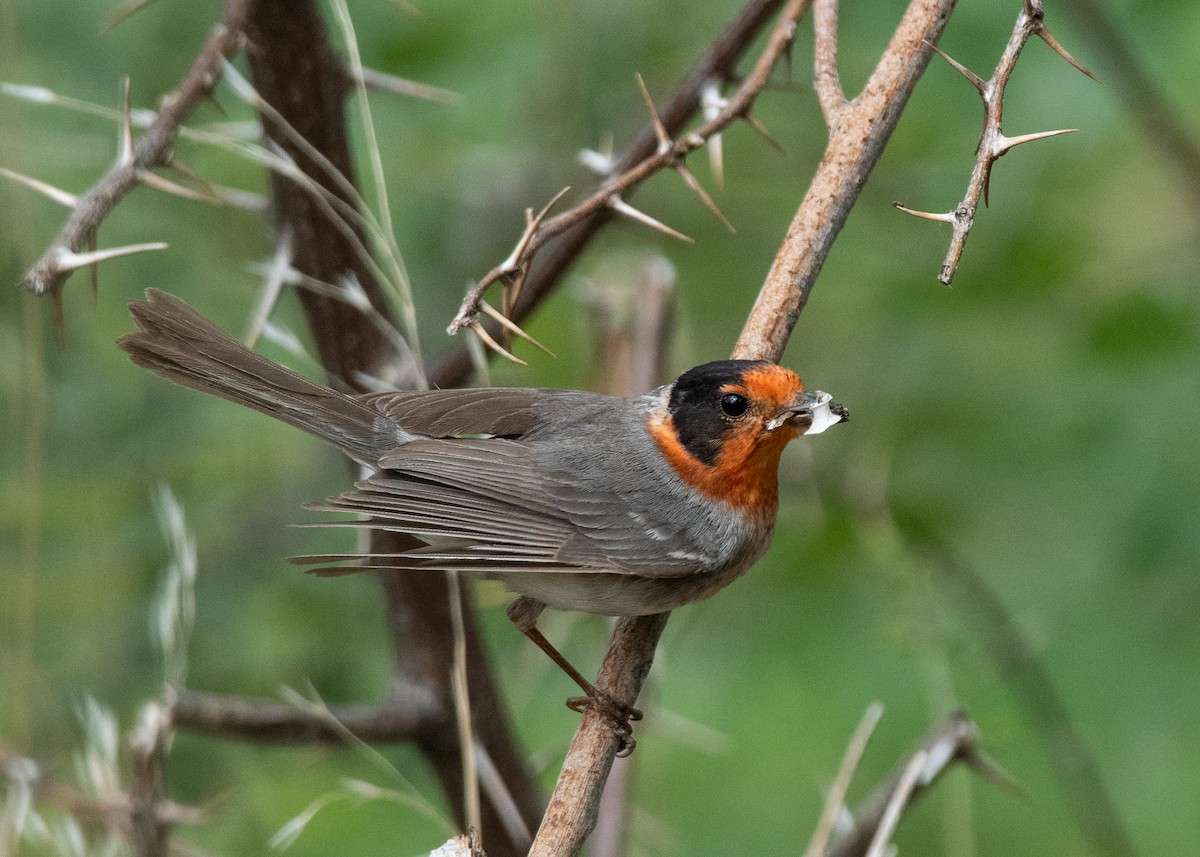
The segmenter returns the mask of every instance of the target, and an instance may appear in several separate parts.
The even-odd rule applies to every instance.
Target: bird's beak
[[[768,425],[768,430],[773,430],[787,423],[808,423],[808,427],[802,432],[809,435],[818,434],[834,425],[848,420],[849,416],[846,408],[833,400],[830,394],[820,391],[800,393],[792,404],[783,409]]]

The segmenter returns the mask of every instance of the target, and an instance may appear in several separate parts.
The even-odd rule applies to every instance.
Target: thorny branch
[[[749,0],[713,42],[684,78],[660,115],[663,124],[673,135],[680,132],[698,109],[716,103],[711,96],[718,82],[734,79],[734,67],[781,5],[780,0]],[[536,308],[560,280],[565,272],[614,214],[611,209],[602,208],[563,233],[540,253],[530,267],[519,296],[514,300],[508,317],[517,324]],[[436,387],[456,386],[466,382],[474,368],[470,347],[461,346],[440,362],[429,374],[430,385]],[[657,143],[655,129],[648,123],[639,133],[624,155],[617,160],[614,172],[623,173],[654,153]],[[492,331],[500,336],[500,324],[490,324]],[[487,329],[490,322],[480,319],[481,328]],[[709,140],[710,148],[720,137],[715,136]],[[747,121],[755,121],[751,113]]]
[[[657,141],[656,150],[643,159],[608,177],[596,191],[573,208],[546,220],[547,208],[536,217],[527,212],[527,228],[510,256],[486,274],[466,295],[459,311],[447,329],[453,334],[466,327],[481,332],[478,315],[481,311],[493,315],[482,298],[492,284],[501,283],[505,290],[505,306],[511,305],[520,289],[538,250],[553,238],[603,211],[613,211],[680,238],[688,239],[629,206],[621,196],[664,168],[677,170],[689,186],[724,223],[729,223],[684,164],[687,156],[740,118],[762,131],[751,112],[754,100],[766,85],[772,70],[791,44],[799,18],[810,0],[790,0],[780,16],[753,70],[714,116],[678,140],[672,139],[669,129],[659,116],[643,85],[642,90],[647,100]],[[499,348],[490,336],[482,338],[489,347]]]
[[[1078,129],[1065,129],[1008,137],[1002,133],[1001,124],[1005,89],[1025,45],[1032,36],[1038,36],[1075,68],[1094,80],[1093,75],[1069,54],[1045,27],[1042,0],[1025,0],[1010,37],[992,76],[985,81],[932,44],[933,49],[972,84],[981,96],[985,111],[984,123],[976,155],[976,162],[963,199],[951,212],[939,213],[918,211],[894,202],[899,210],[918,217],[949,223],[953,228],[951,243],[938,275],[939,281],[947,285],[951,283],[965,247],[981,197],[987,203],[991,171],[996,161],[1013,148],[1023,143],[1073,132]]]
[[[72,213],[45,253],[26,275],[22,284],[39,295],[49,292],[57,297],[65,281],[73,271],[111,257],[114,250],[93,254],[81,252],[94,243],[101,223],[130,191],[145,181],[151,169],[169,164],[175,139],[181,127],[201,101],[211,96],[221,73],[222,62],[241,48],[245,22],[254,0],[228,0],[222,17],[186,75],[177,91],[165,97],[156,118],[137,141],[123,146],[118,158],[102,178],[74,202]],[[135,248],[118,248],[127,252],[160,248],[166,245],[139,245]],[[129,140],[128,121],[122,129],[123,139]]]

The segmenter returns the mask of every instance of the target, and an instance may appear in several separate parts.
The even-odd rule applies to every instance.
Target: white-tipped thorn
[[[664,124],[661,119],[640,73],[637,73],[637,79],[639,87],[650,114],[653,127],[658,141],[658,154],[663,154],[669,151],[673,146],[673,142]]]
[[[676,165],[676,169],[683,178],[686,184],[699,196],[702,201],[726,227],[732,233],[736,233],[735,229],[718,207],[711,197],[704,189],[694,175],[683,163]]]
[[[588,169],[601,177],[606,179],[614,173],[616,166],[616,158],[614,154],[614,145],[612,131],[606,133],[598,150],[584,149],[579,152],[577,157],[580,163]]]
[[[907,214],[920,218],[953,224],[956,220],[954,212],[940,213],[934,213],[916,210],[907,207],[898,202],[892,202],[893,207]]]
[[[633,207],[624,201],[616,194],[608,198],[608,206],[618,213],[668,235],[693,244],[695,240],[677,231]]]
[[[78,202],[77,196],[53,186],[33,178],[2,167],[0,167],[0,175],[10,179],[42,194],[54,201],[68,208],[74,208]]]
[[[570,189],[570,186],[566,186],[553,196],[539,212],[535,217],[530,209],[526,209],[526,228],[509,256],[499,266],[500,270],[508,272],[519,270],[530,241],[555,204],[557,204]]]
[[[946,53],[933,43],[923,39],[922,41],[944,60],[963,75],[977,90],[982,96],[985,92],[986,82],[972,71],[961,64]]]
[[[122,166],[127,166],[133,163],[133,150],[131,116],[129,94],[130,96],[130,76],[124,75],[121,83],[122,97],[122,110],[120,128],[118,163]]]
[[[505,315],[494,308],[485,301],[480,301],[480,308],[509,332],[523,339],[552,357],[557,357],[550,349],[529,334]]]
[[[1051,131],[1034,133],[1012,137],[1000,135],[996,140],[992,148],[992,154],[997,158],[1019,145],[1030,142],[1075,132],[1079,129],[1061,129]]]
[[[61,272],[71,271],[111,259],[143,252],[167,249],[168,244],[161,242],[151,242],[92,251],[81,253],[76,253],[65,247],[58,247],[55,258],[57,269]]]
[[[489,334],[484,326],[477,319],[471,321],[467,326],[490,348],[502,356],[517,364],[524,366],[529,364],[514,355],[502,346]]]

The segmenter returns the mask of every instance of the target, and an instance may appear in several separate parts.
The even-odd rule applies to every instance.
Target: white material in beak
[[[843,421],[844,414],[835,412],[830,406],[833,400],[831,395],[822,391],[815,391],[811,394],[816,397],[816,403],[811,407],[810,412],[812,416],[811,426],[803,433],[807,435],[813,435],[821,433],[830,427]]]

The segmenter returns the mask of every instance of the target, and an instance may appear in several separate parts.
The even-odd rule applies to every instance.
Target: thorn
[[[689,186],[726,227],[732,233],[736,233],[736,230],[720,210],[711,197],[703,188],[694,175],[683,163],[678,163],[675,168]]]
[[[56,253],[56,265],[59,272],[73,271],[83,267],[123,256],[144,252],[167,249],[168,245],[163,242],[151,242],[92,251],[84,253],[76,253],[65,247],[58,247]]]
[[[119,144],[118,164],[125,166],[133,163],[133,151],[131,114],[129,97],[130,89],[130,76],[124,75],[121,83],[122,95],[122,113]]]
[[[77,196],[53,186],[0,166],[0,175],[8,178],[40,193],[52,200],[68,208],[75,208],[78,202]]]
[[[144,184],[157,190],[191,200],[219,206],[224,204],[219,197],[185,187],[162,177],[148,170],[140,170],[137,178]]]
[[[954,212],[940,213],[934,213],[916,210],[909,208],[898,202],[892,202],[893,207],[902,212],[916,217],[925,219],[953,224],[955,220]]]
[[[557,359],[555,354],[543,344],[529,334],[503,314],[484,301],[480,301],[480,308],[510,332],[533,345],[552,357]]]
[[[923,39],[923,43],[929,47],[955,69],[961,73],[976,89],[982,96],[985,92],[986,82],[972,71],[955,60],[933,43]]]
[[[567,185],[551,198],[535,217],[530,217],[530,209],[526,210],[527,225],[510,256],[500,264],[499,269],[506,272],[515,271],[521,267],[522,259],[533,236],[554,205],[561,200],[570,189]]]
[[[784,147],[771,135],[763,124],[748,111],[741,118],[764,138],[766,142],[781,154],[786,154]]]
[[[638,210],[622,200],[617,194],[608,198],[608,206],[618,213],[668,235],[690,243],[695,243],[693,239],[671,228]]]
[[[1093,74],[1073,57],[1058,40],[1054,38],[1043,24],[1038,28],[1036,32],[1046,44],[1076,69],[1097,83],[1101,83]]]
[[[638,84],[649,111],[656,136],[659,141],[659,152],[663,153],[670,150],[674,143],[661,119],[640,73],[637,73]]]
[[[962,754],[962,761],[973,771],[984,779],[992,783],[1003,790],[1031,804],[1032,798],[1017,778],[992,758],[976,747],[974,747]]]
[[[209,193],[214,197],[218,196],[216,189],[202,177],[193,171],[176,158],[172,157],[165,167],[178,173],[185,178],[201,187],[205,193]]]
[[[1079,129],[1061,129],[1052,131],[1034,133],[1011,137],[1000,135],[992,147],[993,156],[998,158],[1017,146],[1025,143],[1075,132]]]
[[[510,276],[501,277],[502,289],[503,312],[510,315],[517,301],[528,273],[529,261],[527,260],[515,269]]]
[[[526,367],[528,364],[505,349],[488,333],[483,325],[477,319],[471,321],[467,326],[489,347],[499,354],[513,362]]]

